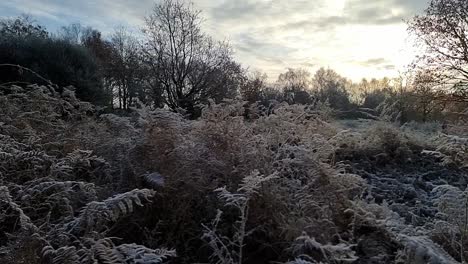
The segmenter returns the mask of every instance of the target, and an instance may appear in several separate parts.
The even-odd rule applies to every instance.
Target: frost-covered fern
[[[188,120],[178,113],[141,106],[124,113],[112,113],[77,100],[72,90],[43,86],[14,86],[0,91],[2,110],[0,119],[0,263],[159,263],[170,260],[176,253],[163,247],[178,248],[176,263],[257,263],[261,261],[275,263],[349,263],[369,260],[414,263],[426,259],[448,264],[467,257],[460,254],[466,249],[461,201],[466,191],[457,188],[438,186],[445,183],[442,175],[423,175],[417,180],[405,176],[402,183],[410,188],[423,188],[428,194],[414,205],[429,216],[420,219],[418,228],[411,226],[395,212],[400,201],[376,204],[369,193],[377,189],[371,184],[382,183],[378,187],[390,194],[401,185],[396,179],[380,179],[374,161],[393,159],[398,162],[386,164],[391,167],[427,159],[424,166],[432,166],[432,161],[445,160],[440,165],[449,173],[452,167],[460,174],[459,183],[464,184],[465,143],[461,137],[440,134],[439,139],[420,143],[411,133],[381,120],[397,120],[399,114],[394,104],[381,110],[383,117],[368,128],[343,130],[335,124],[326,105],[293,105],[274,103],[267,107],[235,100],[206,105],[199,120]],[[392,247],[388,251],[368,252],[364,248],[371,243]],[[426,177],[441,178],[427,183],[422,181]],[[362,176],[369,178],[370,187]]]
[[[452,135],[448,135],[440,134],[435,140],[437,148],[436,150],[444,154],[444,163],[448,164],[452,163],[459,164],[464,167],[468,167],[468,138],[461,137]]]
[[[225,206],[235,208],[238,214],[238,219],[235,223],[235,233],[231,239],[219,233],[217,229],[223,212],[218,210],[216,217],[210,226],[203,225],[205,231],[203,236],[208,242],[213,251],[212,259],[215,263],[230,264],[241,264],[243,261],[243,251],[245,238],[250,235],[253,231],[248,229],[247,225],[249,209],[249,202],[262,186],[262,183],[269,181],[277,177],[278,176],[274,174],[267,176],[262,176],[258,171],[254,171],[249,175],[244,178],[236,193],[229,192],[225,187],[214,190],[218,193],[218,198],[223,202]]]
[[[463,191],[456,187],[448,185],[441,185],[433,189],[434,202],[440,212],[436,217],[433,231],[434,235],[451,247],[453,251],[458,252],[458,255],[462,262],[465,262],[468,258],[468,188]]]
[[[7,187],[5,186],[0,186],[0,208],[2,213],[0,216],[0,235],[4,236],[6,234],[3,232],[9,232],[14,230],[8,230],[8,228],[20,228],[24,230],[37,231],[37,228],[28,216],[24,212],[18,204],[14,202]]]
[[[101,202],[94,201],[86,205],[81,211],[78,217],[77,217],[66,225],[66,229],[75,234],[87,234],[93,231],[101,232],[106,228],[108,223],[115,222],[119,219],[135,211],[135,205],[139,206],[143,206],[143,202],[151,202],[150,199],[154,196],[155,192],[148,189],[138,190],[136,189],[129,192],[116,195]]]
[[[358,260],[356,253],[351,247],[356,246],[343,243],[335,245],[328,244],[324,245],[316,241],[315,238],[312,238],[305,233],[296,239],[291,248],[292,254],[297,257],[294,261],[288,263],[353,263]]]
[[[127,244],[115,245],[111,239],[101,239],[99,240],[88,240],[84,242],[85,246],[79,249],[73,246],[66,246],[55,249],[50,246],[47,246],[42,250],[43,258],[52,264],[93,264],[97,263],[112,264],[119,264],[123,263],[134,264],[155,264],[162,263],[170,257],[175,257],[176,255],[175,250],[159,249],[152,249],[136,244]]]
[[[7,92],[4,86],[0,92],[0,102],[3,108],[0,117],[0,252],[8,252],[8,254],[0,254],[0,262],[11,263],[35,263],[41,258],[44,263],[160,263],[167,257],[175,255],[174,251],[161,249],[152,249],[133,243],[114,243],[110,238],[106,238],[106,232],[117,224],[128,221],[124,218],[133,215],[144,205],[152,203],[155,192],[147,189],[136,189],[132,191],[116,190],[115,178],[116,172],[104,158],[98,156],[96,152],[101,150],[97,147],[90,150],[81,148],[103,144],[111,144],[112,136],[105,130],[112,126],[112,133],[124,135],[127,148],[132,139],[129,135],[136,131],[131,124],[115,116],[103,116],[101,125],[94,117],[96,107],[77,100],[73,92],[66,87],[60,92],[53,87],[34,85],[26,87],[12,87]],[[123,126],[129,133],[121,132]],[[43,254],[37,255],[42,250]]]

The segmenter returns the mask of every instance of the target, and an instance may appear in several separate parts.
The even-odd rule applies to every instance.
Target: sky
[[[404,20],[423,12],[428,4],[427,0],[193,0],[195,7],[201,11],[205,20],[203,27],[206,32],[216,39],[229,41],[233,47],[237,61],[252,70],[259,70],[266,73],[271,81],[288,68],[304,68],[312,72],[321,67],[332,68],[342,75],[355,81],[365,78],[395,77],[412,61],[415,55],[412,39],[408,36]],[[156,0],[0,0],[0,17],[11,17],[26,13],[53,32],[62,26],[78,22],[85,26],[91,26],[100,30],[105,34],[111,34],[114,29],[122,25],[137,32],[143,25],[145,16],[149,14]]]

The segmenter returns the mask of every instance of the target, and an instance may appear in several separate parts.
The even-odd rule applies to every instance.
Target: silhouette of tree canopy
[[[62,26],[58,32],[57,37],[57,38],[65,40],[70,42],[74,44],[80,44],[84,45],[87,39],[93,38],[92,37],[92,35],[98,33],[100,34],[100,32],[93,28],[89,26],[84,26],[79,23],[73,23],[67,26]]]
[[[332,69],[328,69],[320,68],[315,74],[313,80],[313,88],[316,93],[319,100],[325,102],[329,103],[330,107],[343,110],[348,109],[350,105],[349,95],[347,89],[348,83],[349,83],[347,79],[341,76]]]
[[[138,44],[137,39],[130,34],[123,28],[118,28],[113,34],[110,43],[112,51],[109,63],[109,68],[110,72],[109,77],[110,78],[109,82],[113,89],[113,94],[116,99],[120,109],[128,109],[133,103],[134,99],[144,97],[141,94],[141,87],[143,86],[142,65],[141,67],[142,61],[140,57],[141,52],[139,42]]]
[[[460,95],[468,98],[468,0],[432,0],[423,15],[418,15],[408,22],[410,32],[417,37],[418,42],[425,48],[425,53],[419,57],[419,62],[423,68],[432,70],[438,74],[438,78],[452,83]]]
[[[303,69],[295,69],[289,68],[286,72],[279,75],[277,82],[277,84],[283,92],[284,100],[291,104],[307,104],[312,102],[312,98],[309,92],[311,81],[310,76],[310,72]]]
[[[413,89],[411,94],[414,98],[413,102],[413,107],[417,113],[420,113],[421,121],[424,122],[428,121],[429,117],[433,115],[437,114],[443,111],[446,106],[446,102],[439,99],[442,97],[440,91],[434,89],[438,84],[437,75],[436,77],[432,71],[418,71],[414,76],[411,84]]]
[[[267,75],[259,71],[254,71],[247,74],[246,78],[244,83],[240,89],[241,94],[243,99],[251,103],[255,103],[261,101],[262,101],[264,91],[267,85]]]
[[[4,38],[11,37],[34,37],[45,38],[49,35],[45,28],[35,22],[30,16],[26,15],[22,15],[18,17],[13,19],[0,19],[0,36],[3,36]]]
[[[0,32],[9,32],[6,34],[0,34],[0,61],[5,64],[19,65],[30,69],[58,86],[63,87],[71,85],[75,87],[77,96],[83,100],[99,104],[104,103],[106,97],[96,62],[95,58],[85,47],[62,40],[50,38],[48,33],[43,27],[35,24],[28,17],[21,17],[16,19],[4,20],[0,24]],[[18,84],[27,83],[43,83],[43,80],[39,79],[35,76],[22,71],[18,71],[18,67],[2,67],[0,70],[0,84],[9,83],[14,83]]]
[[[238,75],[240,67],[233,62],[231,49],[226,42],[218,42],[202,32],[201,25],[203,21],[200,12],[194,8],[192,4],[177,0],[164,0],[163,2],[155,5],[152,12],[146,19],[146,26],[144,32],[146,36],[145,50],[146,60],[158,82],[156,89],[163,89],[165,94],[165,102],[171,109],[176,110],[181,108],[187,111],[192,116],[196,115],[198,105],[211,97],[220,98],[220,90],[234,75]],[[230,92],[225,91],[228,95]]]
[[[112,46],[111,42],[107,40],[103,39],[101,32],[95,29],[91,29],[82,36],[82,45],[88,49],[95,59],[99,69],[99,74],[102,78],[103,83],[107,100],[106,105],[112,106],[113,102],[112,92],[113,93],[112,81],[114,74],[112,70],[111,64],[115,53]]]

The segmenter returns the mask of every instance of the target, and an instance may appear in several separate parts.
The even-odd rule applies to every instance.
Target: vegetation
[[[0,31],[5,32],[4,34],[0,34],[0,60],[2,64],[0,74],[0,82],[4,84],[38,83],[46,84],[35,75],[23,71],[14,65],[25,67],[35,72],[44,78],[62,87],[70,85],[76,87],[76,92],[80,99],[97,103],[103,103],[105,99],[105,94],[102,83],[96,60],[88,50],[84,47],[70,43],[64,40],[50,38],[43,28],[34,24],[26,19],[17,18],[19,19],[0,23]]]
[[[338,117],[355,118],[363,117],[363,109],[376,111],[373,115],[381,114],[383,105],[393,102],[400,124],[413,120],[425,122],[430,121],[457,120],[466,108],[465,82],[463,78],[464,57],[463,43],[467,41],[462,33],[465,29],[462,13],[455,13],[463,9],[464,1],[433,1],[424,16],[417,16],[409,22],[409,28],[428,50],[418,61],[414,70],[397,79],[365,80],[355,84],[331,69],[319,69],[314,75],[303,69],[288,69],[273,83],[268,82],[268,77],[260,72],[250,72],[234,60],[229,43],[216,41],[202,31],[203,20],[200,11],[181,1],[165,0],[155,6],[151,13],[147,16],[142,38],[137,38],[123,28],[118,28],[109,39],[104,39],[98,30],[76,24],[63,27],[57,34],[51,34],[27,16],[2,20],[0,24],[0,47],[2,51],[0,61],[4,64],[18,65],[30,69],[60,87],[74,86],[79,99],[118,109],[128,110],[141,102],[153,108],[167,107],[176,112],[183,112],[192,119],[201,115],[201,105],[213,100],[217,103],[240,96],[250,103],[260,103],[267,108],[274,101],[306,105],[327,104],[333,109]],[[0,74],[0,82],[11,84],[45,83],[34,75],[20,71],[15,67],[3,65]],[[442,44],[444,38],[452,38],[448,45]],[[445,49],[452,53],[446,54],[440,50]]]
[[[466,68],[468,61],[468,38],[466,34],[468,27],[468,22],[466,18],[468,15],[468,2],[463,0],[433,0],[425,12],[423,16],[415,16],[409,23],[409,30],[414,33],[426,51],[420,58],[419,63],[428,70],[433,71],[437,76],[441,84],[449,84],[454,85],[455,94],[466,101],[467,90],[468,72]]]
[[[98,30],[76,24],[64,27],[55,36],[27,17],[0,21],[0,203],[0,263],[236,263],[466,263],[468,259],[468,143],[467,100],[462,77],[467,63],[450,57],[467,55],[461,50],[445,46],[451,53],[444,60],[435,47],[448,31],[437,27],[450,27],[454,33],[466,32],[465,21],[454,15],[466,10],[466,0],[432,1],[425,14],[408,22],[412,32],[429,47],[424,57],[436,56],[438,60],[421,60],[413,70],[397,79],[350,81],[331,69],[322,68],[313,74],[304,69],[288,69],[272,84],[263,72],[250,72],[235,61],[228,43],[216,41],[203,32],[201,13],[182,1],[165,0],[156,5],[147,19],[142,38],[136,37],[122,27],[107,40]],[[457,37],[450,44],[465,39]]]

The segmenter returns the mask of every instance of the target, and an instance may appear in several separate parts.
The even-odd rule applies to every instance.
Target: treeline
[[[155,108],[166,107],[194,118],[200,115],[201,105],[213,100],[218,103],[223,100],[239,97],[251,103],[259,103],[267,107],[274,102],[286,102],[290,104],[325,104],[344,117],[355,117],[383,115],[390,119],[401,121],[416,120],[424,121],[441,119],[446,112],[462,112],[466,107],[466,101],[451,97],[443,89],[437,89],[436,79],[428,73],[419,71],[403,78],[394,79],[368,80],[364,79],[358,83],[354,83],[330,69],[321,68],[313,75],[305,69],[288,69],[274,82],[269,81],[266,74],[248,70],[235,61],[229,43],[216,41],[201,30],[202,18],[199,11],[180,1],[167,0],[155,5],[150,15],[146,17],[142,34],[136,37],[123,28],[119,28],[108,38],[104,38],[99,30],[77,24],[62,27],[57,33],[53,34],[27,16],[0,20],[0,84],[16,84],[39,83],[49,80],[59,87],[71,85],[75,87],[77,96],[83,100],[115,109],[128,109],[140,102]],[[19,65],[33,71],[28,73],[15,65]]]

